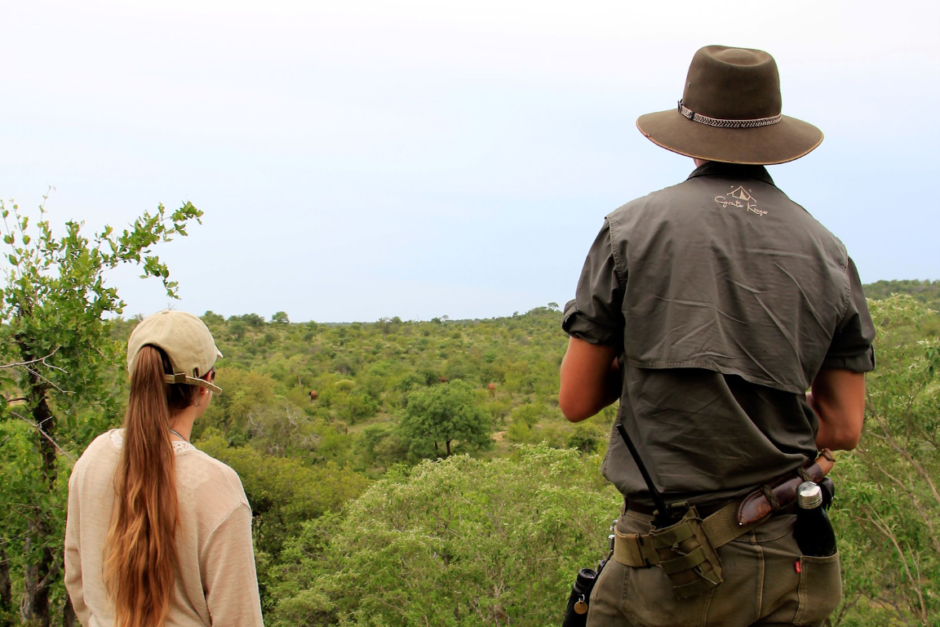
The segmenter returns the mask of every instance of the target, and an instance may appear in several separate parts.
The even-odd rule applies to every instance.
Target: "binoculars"
[[[588,606],[588,600],[599,573],[592,569],[586,568],[579,571],[569,597],[562,627],[582,627],[586,625]]]

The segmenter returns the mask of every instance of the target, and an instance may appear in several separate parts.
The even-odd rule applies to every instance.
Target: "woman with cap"
[[[194,421],[204,413],[214,393],[222,392],[213,382],[216,358],[221,356],[207,327],[195,315],[165,310],[142,320],[129,338],[127,359],[130,376],[130,393],[123,429],[109,431],[96,439],[77,462],[70,477],[65,549],[65,583],[78,618],[84,626],[157,627],[164,625],[200,625],[263,626],[251,539],[251,511],[238,476],[231,468],[194,448],[189,440]]]

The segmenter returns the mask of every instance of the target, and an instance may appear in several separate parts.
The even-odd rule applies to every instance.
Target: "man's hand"
[[[559,406],[567,419],[572,422],[577,422],[591,417],[607,406],[619,399],[622,388],[622,377],[616,357],[616,351],[609,346],[595,345],[580,339],[572,337],[561,366],[560,379]]]
[[[854,449],[860,440],[864,419],[865,395],[864,374],[840,369],[820,370],[813,382],[811,392],[807,394],[807,401],[817,414],[819,426],[816,438],[817,449],[848,450]]]

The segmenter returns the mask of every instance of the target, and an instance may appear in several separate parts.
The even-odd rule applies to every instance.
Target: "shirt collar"
[[[764,166],[758,165],[733,164],[729,163],[712,162],[710,161],[698,167],[689,175],[688,180],[700,176],[722,176],[739,178],[742,177],[755,179],[771,185],[775,185],[771,177]]]

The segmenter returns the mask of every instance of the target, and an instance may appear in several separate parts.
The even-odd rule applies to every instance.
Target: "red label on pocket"
[[[795,571],[797,574],[801,574],[801,561],[797,560],[794,564]]]

